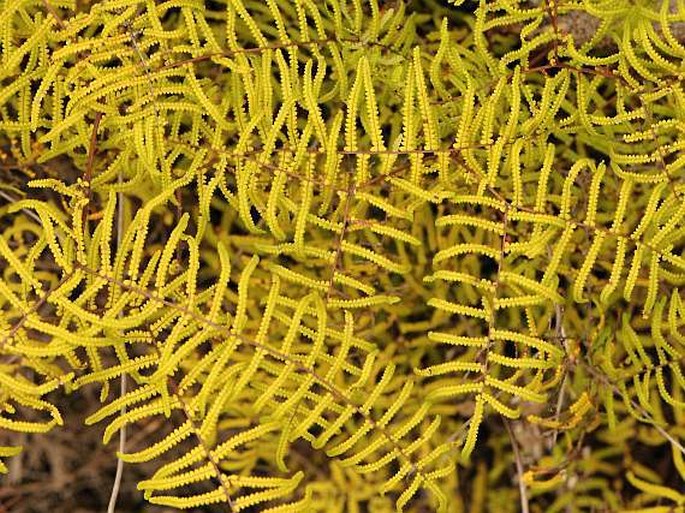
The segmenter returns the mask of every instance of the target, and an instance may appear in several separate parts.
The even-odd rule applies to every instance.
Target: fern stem
[[[40,224],[42,224],[41,219],[34,212],[27,209],[21,209],[26,215]],[[6,200],[10,203],[15,203],[17,200],[10,195],[1,190],[0,191],[0,196]]]
[[[555,304],[555,335],[562,343],[567,359],[569,356],[569,350],[566,338],[566,334],[563,325],[563,317],[564,313],[563,308],[560,304]],[[565,391],[568,375],[565,371],[559,390],[559,394],[557,400],[555,412],[555,418],[559,419],[563,408]],[[550,452],[556,444],[559,432],[559,429],[554,429],[550,445]],[[551,259],[551,248],[548,247],[548,253]]]
[[[116,503],[119,493],[123,476],[123,471],[124,463],[121,458],[117,458],[117,464],[115,477],[107,509],[107,513],[115,513]],[[119,433],[119,442],[118,451],[121,453],[125,452],[127,437],[127,428],[124,424]],[[127,383],[126,374],[122,374],[120,384],[120,396],[125,396],[127,389]],[[121,412],[122,417],[126,414],[126,407],[122,405]]]
[[[53,17],[60,28],[60,29],[64,30],[66,27],[58,12],[57,11],[54,6],[52,6],[48,0],[43,0],[43,3],[45,7],[48,11]]]
[[[518,443],[511,428],[509,421],[503,417],[503,421],[510,439],[514,455],[517,475],[518,479],[517,479],[520,492],[521,509],[522,513],[529,513],[529,505],[527,495],[526,485],[523,479],[524,470],[520,452],[519,450]]]
[[[107,513],[115,513],[116,504],[120,489],[123,476],[124,461],[118,456],[115,477],[107,509]],[[117,195],[117,250],[119,250],[121,245],[124,230],[123,221],[124,212],[123,203],[123,196],[120,191]],[[120,454],[125,452],[127,437],[127,427],[125,423],[119,432],[119,443],[118,450]],[[127,391],[127,378],[126,373],[122,373],[120,381],[120,397],[125,396]],[[126,405],[121,406],[121,416],[126,415]],[[118,177],[118,184],[121,185],[122,181],[122,176],[120,171]]]

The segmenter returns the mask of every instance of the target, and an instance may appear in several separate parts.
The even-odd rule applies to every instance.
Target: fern
[[[39,437],[63,424],[65,397],[97,388],[102,405],[85,419],[109,443],[121,430],[139,433],[162,426],[117,454],[120,461],[153,469],[137,486],[147,501],[176,509],[231,511],[673,511],[685,505],[683,327],[685,208],[683,184],[683,2],[480,1],[476,8],[433,2],[227,0],[221,3],[117,1],[89,3],[26,0],[1,4],[0,131],[3,183],[0,187],[0,428]],[[660,474],[645,455],[645,445],[664,455]],[[0,446],[0,458],[22,458],[19,446]],[[129,384],[121,395],[111,391],[120,379]]]

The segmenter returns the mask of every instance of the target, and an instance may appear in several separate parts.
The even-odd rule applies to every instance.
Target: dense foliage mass
[[[3,469],[21,455],[13,433],[21,433],[28,452],[33,440],[60,429],[73,397],[97,389],[101,403],[85,421],[109,443],[120,436],[120,461],[152,469],[137,485],[149,503],[198,511],[293,512],[684,512],[685,359],[685,304],[679,288],[685,281],[685,2],[681,0],[499,0],[472,2],[349,0],[101,1],[5,0],[0,13],[0,395]]]

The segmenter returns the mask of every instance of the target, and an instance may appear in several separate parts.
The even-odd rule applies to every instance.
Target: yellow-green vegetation
[[[5,0],[0,13],[0,271],[0,429],[43,437],[60,428],[69,396],[96,388],[102,404],[85,421],[112,445],[122,429],[137,439],[117,455],[127,465],[153,461],[155,471],[137,485],[149,503],[200,511],[255,512],[683,512],[685,508],[685,329],[685,180],[685,2],[681,0],[498,0],[469,2],[346,0],[101,1]],[[11,444],[0,449],[6,464],[21,456]]]

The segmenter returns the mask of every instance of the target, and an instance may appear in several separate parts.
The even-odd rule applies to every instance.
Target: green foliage
[[[137,485],[151,503],[180,508],[281,512],[442,511],[683,511],[685,411],[685,307],[680,289],[685,282],[685,93],[685,6],[681,0],[544,1],[426,2],[234,0],[225,2],[108,0],[101,2],[6,0],[0,15],[0,140],[4,146],[0,212],[0,428],[38,434],[61,426],[60,397],[97,386],[103,406],[86,420],[109,441],[124,427],[137,433],[158,418],[162,427],[119,456],[126,463],[157,461],[156,473]],[[125,376],[129,390],[120,398],[112,385]],[[15,456],[18,448],[2,447],[0,457]],[[649,454],[660,454],[660,467],[653,467]]]

